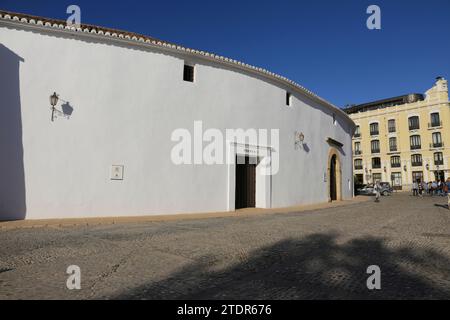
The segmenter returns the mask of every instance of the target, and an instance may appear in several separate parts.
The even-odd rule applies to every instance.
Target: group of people
[[[438,196],[445,196],[449,194],[450,186],[450,177],[449,177],[446,182],[442,181],[440,181],[426,182],[418,180],[414,182],[412,186],[413,196],[421,196],[426,195],[433,196],[437,195]]]

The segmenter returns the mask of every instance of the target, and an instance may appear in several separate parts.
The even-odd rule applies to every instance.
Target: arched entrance
[[[331,159],[330,166],[330,191],[329,189],[330,199],[332,201],[336,201],[337,199],[337,192],[336,173],[336,155],[333,155]]]
[[[342,186],[341,171],[341,167],[339,155],[336,149],[332,148],[330,151],[328,159],[328,200],[329,202],[342,200]]]

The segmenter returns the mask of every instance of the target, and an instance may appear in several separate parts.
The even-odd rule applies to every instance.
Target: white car
[[[376,195],[375,189],[373,184],[368,184],[357,190],[357,194],[362,195]],[[384,196],[390,196],[393,191],[389,183],[382,182],[380,183],[381,191],[380,189],[380,194]]]

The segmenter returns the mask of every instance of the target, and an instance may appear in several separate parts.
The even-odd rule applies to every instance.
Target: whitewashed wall
[[[228,209],[228,182],[227,165],[174,166],[169,157],[174,144],[170,138],[174,129],[186,128],[192,131],[194,120],[202,120],[204,128],[243,128],[280,129],[280,170],[272,179],[271,206],[277,207],[324,202],[328,200],[328,187],[324,180],[330,147],[326,140],[329,136],[345,144],[341,153],[343,197],[347,199],[353,197],[349,183],[352,179],[351,140],[352,122],[338,112],[309,99],[298,91],[293,93],[293,107],[285,107],[285,86],[226,65],[191,57],[165,53],[159,50],[116,45],[72,35],[66,36],[7,27],[0,24],[0,77],[1,115],[0,162],[3,177],[0,181],[0,219],[23,219],[165,214],[191,212],[224,211]],[[56,91],[73,109],[70,119],[59,118],[54,122],[50,121],[49,95]],[[182,78],[184,60],[196,64],[195,83],[184,82]],[[115,164],[125,165],[124,181],[110,181],[110,167]],[[308,151],[294,149],[294,131],[303,131]],[[333,125],[332,114],[337,114],[337,124]]]

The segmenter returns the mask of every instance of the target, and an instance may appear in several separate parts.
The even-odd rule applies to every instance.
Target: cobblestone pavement
[[[0,299],[272,299],[403,299],[407,298],[450,299],[450,214],[444,198],[415,198],[405,194],[397,194],[391,197],[383,197],[381,203],[359,202],[348,206],[303,212],[181,221],[136,223],[132,224],[4,230],[0,232]],[[67,276],[66,270],[69,265],[78,265],[81,269],[81,290],[70,291],[66,287]],[[371,264],[381,267],[381,290],[369,291],[366,285],[367,269]]]

